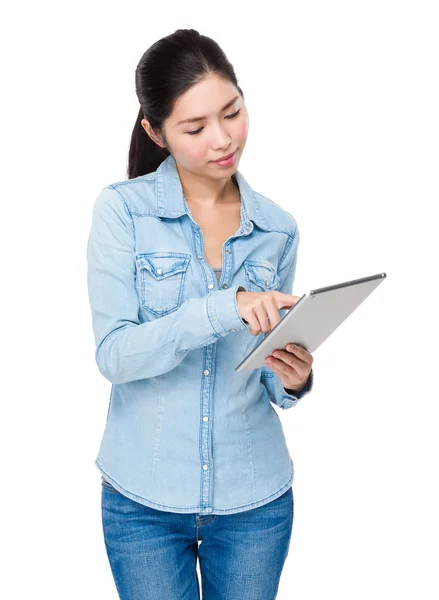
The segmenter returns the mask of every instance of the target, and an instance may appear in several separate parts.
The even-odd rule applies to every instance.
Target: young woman
[[[287,410],[312,389],[312,356],[304,348],[286,346],[263,368],[236,374],[235,367],[280,319],[279,311],[293,306],[299,296],[291,296],[300,234],[294,217],[275,203],[252,189],[237,168],[247,140],[249,121],[244,99],[232,66],[216,42],[192,29],[177,31],[153,44],[143,55],[136,69],[136,90],[140,106],[129,149],[128,179],[104,187],[95,201],[87,249],[89,293],[98,369],[112,384],[106,424],[96,464],[102,476],[102,518],[106,549],[119,596],[127,600],[173,600],[201,598],[196,567],[199,558],[203,597],[207,600],[269,600],[276,597],[282,569],[289,549],[293,518],[293,466],[278,415],[272,404]]]

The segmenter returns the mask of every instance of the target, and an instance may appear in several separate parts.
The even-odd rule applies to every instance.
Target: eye
[[[233,119],[234,118],[239,114],[241,109],[238,110],[238,111],[231,115],[226,116],[225,118],[229,119]]]
[[[229,119],[233,119],[237,117],[241,110],[240,108],[239,110],[231,115],[228,115],[224,118]],[[186,132],[187,134],[192,135],[196,135],[201,132],[203,128],[199,128],[198,130],[191,132]]]

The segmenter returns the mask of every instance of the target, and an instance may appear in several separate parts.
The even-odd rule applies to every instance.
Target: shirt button
[[[231,253],[233,251],[229,248],[227,248],[226,251],[227,253]]]
[[[203,256],[199,255],[196,257],[201,260],[203,258],[201,257]]]
[[[162,268],[158,268],[157,271],[158,274],[162,274],[163,270]]]
[[[221,286],[225,289],[229,288],[227,287],[229,286],[225,283]]]
[[[237,331],[235,330],[237,329],[233,328],[228,331]]]
[[[206,463],[204,466],[203,464],[203,469],[206,470],[208,469],[208,465]]]
[[[210,374],[210,371],[207,369],[206,368],[203,372],[203,374],[207,376],[208,375]]]
[[[206,416],[204,416],[203,419],[204,422],[207,422],[208,421],[208,417]]]
[[[214,286],[214,284],[210,283],[209,283],[207,287],[210,289],[212,289]]]

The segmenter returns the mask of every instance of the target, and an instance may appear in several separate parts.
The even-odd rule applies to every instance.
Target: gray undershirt
[[[220,282],[222,268],[213,268],[214,271],[217,278],[217,281],[219,285],[219,280]]]

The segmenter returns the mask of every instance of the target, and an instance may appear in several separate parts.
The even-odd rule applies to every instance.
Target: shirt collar
[[[174,157],[170,154],[160,165],[157,170],[156,183],[157,213],[157,217],[176,218],[189,213],[188,205],[185,200],[181,183]],[[235,177],[239,187],[241,199],[241,231],[246,233],[250,232],[253,227],[252,222],[261,228],[269,231],[270,227],[266,222],[262,213],[258,202],[252,189],[238,169],[235,173]]]

